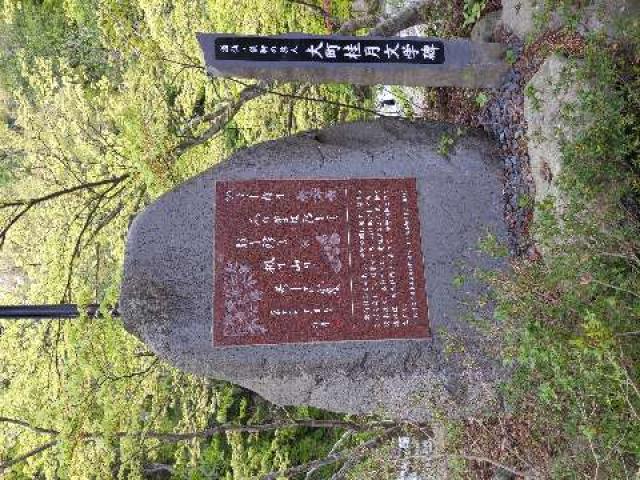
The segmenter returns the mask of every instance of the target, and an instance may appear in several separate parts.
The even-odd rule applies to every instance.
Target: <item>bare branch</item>
[[[369,32],[368,35],[373,36],[392,36],[403,30],[424,22],[423,10],[430,4],[433,3],[433,0],[423,0],[419,2],[409,5],[391,17],[384,20]]]
[[[205,143],[219,133],[247,102],[260,96],[266,93],[271,85],[269,82],[261,81],[248,86],[239,94],[238,98],[217,109],[210,114],[205,115],[191,122],[192,126],[197,126],[203,123],[209,123],[207,130],[197,137],[187,139],[179,144],[173,151],[174,157],[179,157],[191,148]]]
[[[275,480],[280,477],[291,477],[307,471],[311,469],[316,469],[345,460],[349,462],[354,462],[364,457],[372,448],[376,447],[400,430],[401,426],[396,426],[388,429],[378,436],[364,443],[353,449],[331,454],[322,459],[312,461],[305,464],[298,465],[282,471],[275,471],[261,477],[260,480]]]
[[[8,221],[0,232],[0,247],[2,247],[9,231],[20,219],[34,207],[38,205],[63,196],[83,190],[91,190],[94,188],[105,185],[116,185],[127,178],[130,174],[125,174],[118,177],[100,180],[101,181],[83,183],[75,186],[53,192],[43,196],[30,199],[24,199],[8,202],[0,203],[0,209],[15,209]]]
[[[489,458],[480,456],[476,456],[462,455],[467,460],[474,461],[482,463],[488,463],[492,465],[502,469],[512,474],[513,475],[527,479],[533,479],[534,477],[526,473],[519,471],[495,461]]]
[[[640,330],[636,331],[629,331],[615,334],[614,336],[619,337],[629,336],[633,336],[640,335]]]
[[[311,428],[334,429],[344,429],[360,432],[382,427],[390,429],[398,428],[397,423],[387,421],[362,424],[354,422],[337,420],[320,420],[310,419],[308,420],[295,420],[252,425],[220,424],[201,431],[189,432],[163,432],[149,431],[127,432],[116,432],[112,434],[115,438],[136,437],[147,437],[172,442],[178,442],[186,440],[200,439],[207,440],[217,434],[230,432],[245,433],[259,433],[286,428]],[[58,430],[46,429],[32,426],[21,420],[12,422],[42,433],[58,434]],[[78,437],[85,439],[99,438],[104,435],[99,432],[79,432]],[[129,378],[146,373],[157,364],[158,358],[146,370],[121,377],[113,378],[114,381],[124,378]]]
[[[343,434],[340,438],[333,446],[330,451],[328,455],[331,455],[339,451],[346,442],[348,440],[351,438],[353,432],[348,430]],[[306,475],[305,480],[311,480],[312,476],[319,468],[311,468]]]
[[[155,353],[146,351],[141,351],[143,352],[138,352],[134,353],[134,356],[139,357],[156,357],[156,355]]]
[[[267,93],[286,98],[309,101],[323,103],[350,109],[379,116],[380,117],[385,117],[387,116],[374,110],[363,107],[357,105],[347,104],[341,102],[333,101],[322,98],[308,97],[293,93],[286,93],[275,90],[272,90],[267,87],[261,87],[264,88],[264,93]],[[248,85],[246,82],[236,79],[229,79],[242,85]]]
[[[319,5],[302,0],[288,0],[289,2],[298,4],[304,6],[313,10],[319,13],[324,18],[326,27],[332,32],[335,30],[335,26],[341,24],[341,20],[331,15],[328,9],[328,6],[325,2],[325,8]]]
[[[13,459],[0,464],[0,474],[4,473],[7,470],[11,467],[16,465],[56,445],[59,441],[55,440],[41,445],[28,452]]]
[[[372,28],[368,33],[369,36],[392,36],[403,30],[424,22],[424,11],[429,5],[434,3],[434,0],[423,0],[416,3],[412,3],[392,16],[387,18],[369,14],[344,22],[336,33],[343,35],[350,35],[363,28]]]
[[[22,420],[0,416],[0,423],[7,423],[16,425],[24,427],[38,433],[54,434],[58,434],[59,432],[55,430],[37,427],[38,426],[33,426],[27,422]]]
[[[77,236],[73,251],[70,258],[69,263],[66,283],[61,301],[62,304],[67,300],[71,301],[71,285],[74,271],[75,259],[79,256],[82,240],[85,234],[92,222],[92,220],[98,209],[104,195],[101,195],[90,210],[86,217],[80,232]]]
[[[344,22],[337,31],[336,34],[341,35],[352,35],[358,30],[365,28],[372,28],[376,26],[380,20],[380,17],[377,15],[364,15]]]
[[[293,3],[301,5],[311,9],[315,11],[327,18],[334,20],[321,6],[313,3],[307,2],[303,0],[286,0],[292,3]]]
[[[230,432],[247,433],[259,433],[286,428],[318,428],[333,429],[340,428],[352,431],[367,431],[377,427],[387,428],[383,433],[371,440],[351,450],[338,453],[332,453],[324,459],[312,462],[289,469],[282,475],[292,475],[340,461],[355,458],[359,459],[365,455],[368,450],[379,444],[402,427],[393,422],[384,421],[367,424],[361,424],[349,421],[331,420],[316,420],[310,419],[254,425],[220,424],[203,431],[178,433],[149,431],[145,432],[116,432],[113,436],[117,438],[134,437],[152,438],[167,442],[177,442],[196,439],[207,440],[217,434]],[[0,473],[11,467],[52,447],[59,443],[56,439],[4,463],[0,464]],[[57,430],[34,426],[24,421],[0,416],[0,421],[21,426],[36,432],[57,435],[61,433]],[[102,437],[102,432],[80,432],[76,437],[85,441]],[[274,480],[280,473],[274,472],[262,478],[264,480]],[[155,360],[146,371],[134,373],[132,376],[144,373],[157,364]]]
[[[254,425],[221,424],[205,430],[194,432],[175,433],[167,432],[118,432],[113,435],[119,438],[135,436],[142,436],[172,442],[176,442],[195,439],[209,439],[217,434],[230,432],[249,433],[258,433],[280,429],[299,427],[332,429],[341,428],[359,431],[369,430],[373,426],[359,424],[354,422],[334,420],[295,420],[287,422],[278,422]],[[86,438],[93,438],[101,435],[96,433],[87,433],[82,435]]]
[[[119,183],[128,177],[129,177],[129,174],[125,174],[118,177],[111,178],[93,182],[87,182],[65,189],[50,193],[46,195],[32,199],[28,199],[16,200],[12,202],[8,202],[0,203],[0,209],[19,206],[31,206],[51,200],[55,198],[81,190],[90,189],[108,184],[115,184]]]
[[[27,206],[17,210],[13,215],[13,216],[0,232],[0,248],[5,244],[6,236],[9,231],[19,220],[23,216],[28,212],[31,206]]]
[[[66,285],[63,293],[62,302],[66,299],[71,300],[71,285],[74,269],[75,260],[79,257],[82,245],[82,240],[85,234],[91,225],[94,217],[98,212],[103,201],[108,194],[115,189],[118,184],[114,183],[97,197],[87,216],[80,232],[77,237],[69,263]],[[84,246],[89,245],[102,228],[117,215],[118,210],[116,209],[116,215],[107,214],[108,222],[102,222],[95,228]],[[126,184],[119,189],[118,194],[124,190]]]
[[[175,473],[175,469],[170,465],[164,464],[154,463],[152,464],[145,465],[143,469],[144,473],[147,477],[163,473],[168,473],[166,474],[172,475]]]
[[[333,474],[330,480],[344,480],[348,472],[351,470],[362,460],[361,457],[354,457],[345,461],[341,468],[337,472]]]
[[[133,378],[147,375],[149,372],[157,366],[160,360],[157,356],[145,369],[120,376],[114,376],[107,374],[103,380],[98,383],[98,386],[101,386],[108,381],[114,382],[119,381],[125,379],[131,379]]]
[[[110,223],[121,213],[125,206],[123,202],[119,202],[116,207],[107,213],[100,221],[85,244],[86,245],[90,244],[101,230],[107,226]]]

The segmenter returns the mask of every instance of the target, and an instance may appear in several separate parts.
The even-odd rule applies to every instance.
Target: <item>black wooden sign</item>
[[[445,51],[443,42],[435,40],[395,39],[352,39],[305,37],[291,38],[279,37],[233,36],[218,36],[215,40],[215,60],[234,60],[276,62],[308,62],[358,64],[443,64],[445,60]]]

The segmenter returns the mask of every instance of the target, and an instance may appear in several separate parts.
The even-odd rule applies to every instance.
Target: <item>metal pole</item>
[[[0,319],[49,319],[72,318],[76,318],[80,316],[80,311],[77,304],[54,304],[50,305],[22,305],[0,306]],[[86,312],[90,318],[99,316],[99,304],[91,304],[86,306]],[[111,312],[113,316],[118,316],[117,306]]]

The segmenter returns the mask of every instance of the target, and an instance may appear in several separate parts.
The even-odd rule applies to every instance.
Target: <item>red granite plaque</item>
[[[216,346],[405,338],[425,338],[429,336],[428,315],[415,178],[394,179],[221,181],[216,183],[215,282],[213,341]]]

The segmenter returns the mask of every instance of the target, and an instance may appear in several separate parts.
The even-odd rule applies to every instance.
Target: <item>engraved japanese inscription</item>
[[[216,185],[215,284],[213,339],[215,346],[400,338],[425,338],[429,336],[429,327],[415,178],[392,179],[218,181]]]
[[[215,55],[217,60],[240,60],[280,62],[278,61],[366,64],[400,63],[413,64],[443,64],[445,60],[445,50],[443,42],[438,40],[426,40],[406,39],[402,41],[376,38],[344,39],[328,37],[320,38],[303,37],[299,38],[240,36],[221,36],[215,39]]]

